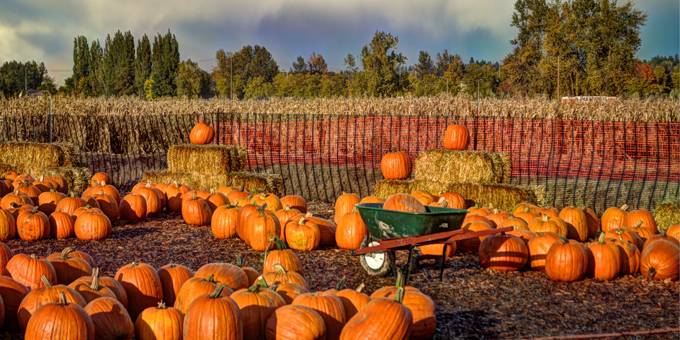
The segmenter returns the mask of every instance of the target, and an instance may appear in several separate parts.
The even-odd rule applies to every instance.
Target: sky
[[[0,62],[11,60],[35,60],[45,62],[49,73],[60,84],[71,74],[73,37],[84,34],[89,40],[101,39],[117,30],[130,30],[137,39],[145,33],[150,36],[171,30],[179,41],[181,58],[197,61],[206,70],[212,69],[217,49],[237,50],[244,45],[260,44],[268,48],[282,70],[288,70],[297,55],[308,56],[313,52],[323,54],[331,70],[344,69],[343,59],[349,52],[357,55],[377,30],[392,32],[399,37],[398,50],[406,55],[408,64],[416,63],[419,50],[427,50],[433,57],[444,48],[467,59],[500,60],[511,51],[510,39],[516,34],[510,24],[514,0],[339,0],[335,1],[307,0],[116,0],[0,0]],[[647,22],[641,31],[642,44],[638,53],[639,58],[680,53],[680,0],[639,0],[634,2],[637,8],[647,13]]]

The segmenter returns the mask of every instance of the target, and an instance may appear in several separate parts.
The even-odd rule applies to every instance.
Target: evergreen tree
[[[99,96],[105,94],[104,88],[102,68],[103,64],[103,51],[101,46],[98,40],[92,40],[90,48],[90,70],[88,76],[88,81],[92,96]]]
[[[307,68],[307,64],[305,60],[302,56],[298,56],[295,62],[293,62],[291,70],[292,73],[304,73],[308,71]]]
[[[90,95],[90,91],[88,81],[88,77],[90,70],[90,53],[87,38],[83,36],[79,36],[74,39],[73,62],[74,62],[72,79],[73,78],[74,93],[80,95]]]
[[[363,47],[362,52],[362,63],[366,79],[366,94],[373,96],[393,96],[399,94],[405,88],[406,80],[406,75],[403,69],[406,57],[395,51],[398,43],[398,37],[391,35],[393,34],[378,31],[374,36],[369,44]]]
[[[137,93],[140,97],[145,97],[144,89],[144,85],[147,79],[149,79],[151,72],[151,45],[148,37],[145,33],[142,38],[138,42],[136,53],[135,64],[135,85]]]
[[[431,57],[426,51],[420,51],[419,53],[418,64],[416,64],[415,68],[416,78],[421,79],[428,75],[435,73],[435,67]]]
[[[328,67],[324,58],[321,54],[313,53],[312,53],[309,58],[308,63],[308,69],[310,73],[322,74],[328,72]]]
[[[211,95],[210,86],[210,75],[199,67],[197,64],[189,59],[179,64],[176,82],[177,88],[177,96],[183,97],[194,98],[200,97],[205,98],[209,97]]]
[[[157,35],[154,39],[152,51],[151,78],[153,81],[153,91],[155,97],[172,96],[176,95],[176,77],[179,64],[179,53],[178,44],[174,35],[169,31],[164,35]]]
[[[275,76],[279,73],[278,66],[267,49],[262,46],[257,45],[253,46],[245,46],[238,51],[234,53],[227,54],[224,50],[218,50],[216,54],[217,65],[212,74],[218,92],[220,96],[231,97],[232,89],[235,98],[244,98],[246,85],[250,83],[253,78],[259,77],[261,78],[249,85],[251,91],[253,86],[261,82],[271,84]],[[233,83],[233,90],[231,87]]]

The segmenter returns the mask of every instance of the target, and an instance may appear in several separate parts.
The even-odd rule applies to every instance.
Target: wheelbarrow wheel
[[[360,255],[360,264],[369,275],[374,276],[384,276],[392,272],[395,262],[395,256],[393,251],[386,251],[384,252],[377,252]],[[366,237],[361,244],[361,248],[380,245],[378,241],[369,241]]]

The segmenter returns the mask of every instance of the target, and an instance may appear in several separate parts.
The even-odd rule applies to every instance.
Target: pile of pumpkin
[[[355,289],[333,289],[311,293],[307,286],[300,261],[290,249],[276,249],[266,252],[262,275],[251,267],[222,263],[208,263],[194,272],[184,265],[170,264],[157,269],[147,263],[135,262],[122,266],[113,277],[101,276],[92,257],[83,252],[68,248],[44,258],[25,254],[14,255],[5,244],[0,242],[0,266],[6,276],[0,276],[0,323],[5,329],[25,332],[25,339],[130,339],[134,336],[138,339],[213,339],[217,336],[227,339],[383,339],[432,338],[436,328],[435,305],[429,297],[413,287],[404,287],[400,277],[395,286],[382,287],[369,296],[361,292],[363,285]]]
[[[577,281],[587,276],[599,280],[611,280],[620,275],[636,275],[639,271],[646,279],[677,280],[680,272],[680,223],[659,231],[651,212],[643,209],[627,211],[627,206],[608,208],[600,217],[591,208],[566,207],[560,210],[553,208],[543,208],[524,202],[510,212],[480,207],[469,208],[461,228],[471,231],[479,231],[503,227],[513,227],[512,232],[454,242],[447,246],[447,256],[452,256],[456,249],[465,252],[476,252],[483,267],[501,271],[514,271],[526,268],[545,272],[552,281]],[[383,204],[383,209],[411,212],[425,212],[428,205],[455,208],[464,208],[464,198],[456,193],[445,193],[438,197],[423,191],[415,191],[410,194],[397,194],[390,197]],[[421,254],[442,256],[443,243],[420,247]],[[356,195],[342,195],[336,203],[336,207],[361,202]],[[381,201],[374,197],[368,197],[362,201]]]
[[[92,186],[83,193],[82,197],[77,197],[74,192],[67,196],[68,189],[65,179],[59,176],[45,177],[36,180],[29,175],[6,172],[0,181],[0,241],[7,241],[18,236],[21,240],[34,241],[49,238],[62,239],[69,238],[74,236],[83,240],[100,240],[110,236],[112,229],[112,221],[118,220],[119,212],[119,194],[117,188],[107,184],[108,178],[103,172],[92,177]]]

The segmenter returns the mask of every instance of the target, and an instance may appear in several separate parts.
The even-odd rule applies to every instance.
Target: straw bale
[[[243,147],[231,145],[174,145],[169,148],[167,156],[168,166],[168,170],[172,172],[195,172],[208,175],[228,174],[230,172],[243,170],[247,153]]]
[[[144,174],[143,180],[147,180],[157,183],[177,183],[186,185],[194,189],[210,190],[214,190],[223,185],[227,185],[236,188],[250,192],[267,192],[279,195],[283,193],[281,176],[274,174],[243,172],[234,172],[227,174],[206,175],[193,172],[173,172],[166,170],[160,171],[149,171]]]
[[[64,166],[62,167],[58,167],[46,168],[42,170],[29,172],[33,177],[37,178],[41,176],[63,176],[66,180],[69,192],[73,192],[79,194],[83,192],[89,185],[89,180],[92,175],[89,168],[79,167]]]
[[[0,143],[0,162],[12,166],[26,170],[28,169],[39,170],[63,166],[71,166],[76,164],[75,158],[76,154],[76,149],[74,145],[66,143],[54,143],[50,144],[46,143],[10,142],[6,143]]]
[[[508,181],[510,176],[510,160],[507,154],[498,154],[480,151],[457,151],[440,149],[426,151],[419,154],[415,161],[414,170],[414,179],[420,180],[434,181],[444,183],[503,183]]]
[[[278,174],[246,172],[232,172],[230,175],[230,186],[249,192],[264,192],[273,193],[279,195],[283,194],[283,182],[282,177]]]
[[[414,180],[381,180],[376,183],[372,194],[383,199],[385,199],[390,196],[394,194],[401,193],[410,193],[414,185]]]
[[[660,230],[664,230],[675,224],[680,224],[680,201],[676,200],[671,200],[669,199],[657,204],[654,211],[654,217],[658,227]]]

